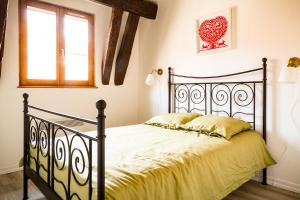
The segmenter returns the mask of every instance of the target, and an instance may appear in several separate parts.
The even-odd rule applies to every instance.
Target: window
[[[70,9],[34,0],[20,0],[20,86],[25,87],[29,86],[38,87],[94,87],[94,20],[93,15]]]

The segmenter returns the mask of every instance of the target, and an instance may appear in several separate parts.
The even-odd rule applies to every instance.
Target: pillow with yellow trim
[[[247,130],[251,129],[252,126],[248,123],[242,120],[237,119],[235,118],[219,116],[211,115],[204,115],[206,116],[199,117],[185,124],[180,126],[182,128],[188,130],[205,132],[211,134],[217,134],[221,136],[222,136],[228,140],[234,135]]]
[[[167,113],[169,114],[165,114],[157,116],[156,116],[145,122],[144,124],[157,126],[166,128],[175,129],[179,128],[180,126],[181,125],[182,125],[189,122],[195,118],[201,116],[200,114],[196,113]]]

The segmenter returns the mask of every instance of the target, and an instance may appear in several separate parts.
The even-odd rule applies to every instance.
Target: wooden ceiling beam
[[[2,58],[3,58],[4,48],[5,39],[6,25],[7,14],[8,6],[8,0],[1,0],[0,3],[0,78],[1,76]]]
[[[122,21],[123,12],[121,9],[113,8],[112,13],[109,30],[108,37],[106,45],[102,62],[102,84],[105,85],[109,85],[112,68],[113,63],[116,49],[120,32],[121,25]]]
[[[131,55],[135,37],[139,23],[140,17],[143,17],[151,19],[155,19],[157,14],[158,7],[156,3],[145,0],[90,0],[95,2],[109,6],[113,8],[108,37],[103,58],[102,63],[102,83],[105,85],[109,85],[112,68],[112,65],[114,60],[116,48],[118,41],[122,19],[123,11],[129,12],[120,48],[116,59],[115,76],[115,80],[114,78],[115,85],[123,85],[128,67]]]
[[[158,7],[156,3],[150,1],[132,0],[89,0],[98,3],[103,4],[110,7],[115,8],[121,9],[121,10],[130,12],[143,17],[146,18],[152,19],[156,19],[156,18]]]
[[[140,17],[140,16],[130,13],[127,20],[126,25],[119,52],[116,62],[115,75],[115,85],[123,85],[126,73],[129,63],[133,46],[135,37],[137,30]]]

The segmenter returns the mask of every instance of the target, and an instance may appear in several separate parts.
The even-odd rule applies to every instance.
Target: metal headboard
[[[261,91],[257,89],[258,86],[262,88],[262,103],[258,104],[262,106],[262,132],[263,138],[266,142],[266,117],[267,81],[267,58],[262,59],[263,64],[261,68],[230,74],[223,75],[202,77],[181,75],[173,73],[172,67],[168,69],[169,74],[168,81],[168,109],[169,113],[174,112],[196,112],[204,114],[210,114],[223,115],[231,117],[236,117],[244,120],[252,124],[255,131],[256,127],[257,101],[256,94]],[[250,74],[261,70],[262,76],[260,80],[226,81],[214,81],[217,79],[233,77],[240,75]],[[266,168],[263,171],[263,184],[266,184]],[[175,82],[174,77],[181,78],[188,81],[180,82]],[[214,80],[212,81],[202,81],[204,80]],[[201,79],[201,83],[197,81]]]
[[[263,67],[241,72],[230,74],[215,76],[202,77],[181,75],[173,73],[172,68],[169,68],[169,112],[196,112],[204,114],[213,114],[239,118],[244,120],[252,124],[254,129],[256,128],[257,96],[256,96],[258,87],[262,88],[262,116],[263,120],[262,124],[263,128],[263,137],[266,138],[266,102],[267,58],[263,58]],[[216,81],[218,79],[231,77],[244,74],[248,74],[262,70],[262,80],[222,81]],[[174,77],[182,78],[185,82],[174,82]],[[205,80],[210,80],[213,79],[214,81],[202,81]],[[201,83],[197,81],[201,79]]]

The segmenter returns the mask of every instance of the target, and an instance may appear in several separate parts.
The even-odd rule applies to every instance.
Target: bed
[[[229,140],[223,138],[210,136],[192,131],[167,129],[143,124],[105,129],[105,118],[104,111],[106,104],[103,100],[97,101],[98,116],[96,121],[76,117],[39,108],[28,104],[28,94],[24,94],[24,199],[28,199],[28,180],[31,179],[36,186],[41,190],[48,199],[150,199],[205,199],[210,200],[221,199],[250,179],[259,171],[263,169],[263,178],[262,183],[266,185],[266,167],[275,163],[268,151],[265,144],[266,134],[266,59],[263,59],[263,67],[248,71],[227,75],[208,77],[197,77],[173,74],[171,67],[169,71],[169,90],[168,94],[169,112],[197,112],[205,114],[217,114],[240,118],[253,124],[253,130],[241,132]],[[96,125],[98,130],[85,133],[64,126],[29,113],[28,109],[32,109]],[[262,80],[221,82],[217,81],[198,81],[203,79],[231,77],[262,71],[263,76]],[[262,136],[255,130],[257,126],[257,91],[262,91]],[[174,81],[176,77],[186,79],[192,79],[197,81],[181,82]]]

